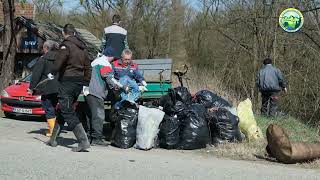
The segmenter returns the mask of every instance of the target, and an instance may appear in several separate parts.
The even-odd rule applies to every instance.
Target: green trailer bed
[[[148,85],[147,87],[148,91],[147,91],[142,94],[142,98],[143,100],[148,99],[158,99],[163,95],[167,94],[169,88],[171,88],[172,84],[171,74],[172,68],[172,60],[170,59],[141,59],[139,60],[135,60],[135,62],[139,65],[139,69],[141,70],[144,77]]]

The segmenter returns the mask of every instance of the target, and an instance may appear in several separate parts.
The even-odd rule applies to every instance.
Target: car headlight
[[[36,99],[37,100],[41,100],[41,96],[37,96]]]
[[[8,93],[4,90],[1,92],[1,96],[6,97],[10,97]]]

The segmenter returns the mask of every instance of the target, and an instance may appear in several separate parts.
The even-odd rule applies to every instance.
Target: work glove
[[[32,90],[28,88],[27,91],[27,92],[29,95],[33,95],[33,90]]]
[[[141,92],[148,91],[147,87],[146,89],[147,85],[146,81],[142,81],[141,84],[144,86],[139,86],[140,93]]]
[[[89,87],[87,86],[83,86],[83,88],[82,92],[84,95],[85,96],[89,95]]]
[[[142,81],[141,84],[146,87],[147,85],[146,81]]]
[[[139,86],[139,91],[142,92],[148,91],[148,89],[144,86]]]
[[[127,95],[129,93],[131,89],[130,86],[126,85],[122,87],[122,88]]]
[[[53,80],[54,78],[54,74],[53,76],[50,72],[47,76],[49,80]]]
[[[97,57],[102,57],[104,55],[102,53],[98,52],[97,55]]]
[[[284,88],[283,90],[286,94],[288,92],[287,89],[288,88]]]

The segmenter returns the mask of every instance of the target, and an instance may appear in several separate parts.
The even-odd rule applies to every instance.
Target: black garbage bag
[[[207,112],[207,119],[209,123],[210,133],[211,131],[212,142],[213,144],[217,144],[222,143],[226,141],[231,142],[242,141],[243,139],[240,130],[238,126],[239,120],[239,118],[233,114],[227,109],[223,108],[219,108],[218,110],[210,112]]]
[[[208,126],[207,122],[205,118],[206,110],[204,106],[200,104],[192,104],[185,110],[186,112],[186,118],[182,119],[181,120],[181,124],[180,129],[181,127],[180,136],[180,140],[178,149],[192,150],[195,149],[205,148],[208,143],[209,143],[210,139]]]
[[[125,149],[130,148],[135,144],[136,140],[136,131],[138,116],[138,110],[129,108],[123,108],[114,113],[112,116],[114,124],[114,127],[111,138],[111,144],[117,147]]]
[[[161,97],[159,101],[159,105],[163,107],[163,111],[168,115],[174,115],[178,113],[180,113],[184,110],[186,105],[188,105],[192,103],[192,97],[190,93],[187,88],[183,87],[176,87],[178,88],[170,89],[169,88],[168,94]]]
[[[210,91],[206,90],[204,90],[197,92],[195,95],[194,100],[196,103],[203,104],[206,108],[217,107],[232,107],[231,103],[230,103],[226,100],[214,93]]]
[[[180,101],[187,105],[190,105],[192,102],[192,96],[188,89],[185,87],[178,87],[174,88],[171,96],[173,97],[171,98],[175,98],[178,101]]]
[[[159,106],[163,107],[163,111],[167,114],[169,115],[174,114],[174,103],[169,93],[168,94],[161,96],[159,100]]]
[[[177,116],[173,116],[165,115],[160,125],[159,138],[159,145],[161,148],[170,149],[176,149],[180,139],[179,137],[180,129],[180,122]]]

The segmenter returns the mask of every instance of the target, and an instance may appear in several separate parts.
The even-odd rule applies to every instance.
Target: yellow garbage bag
[[[240,102],[237,108],[237,112],[239,119],[239,125],[241,132],[243,132],[248,140],[257,140],[263,138],[263,135],[261,130],[257,125],[257,123],[254,117],[254,115],[252,109],[252,103],[250,99],[249,98],[244,101]]]

